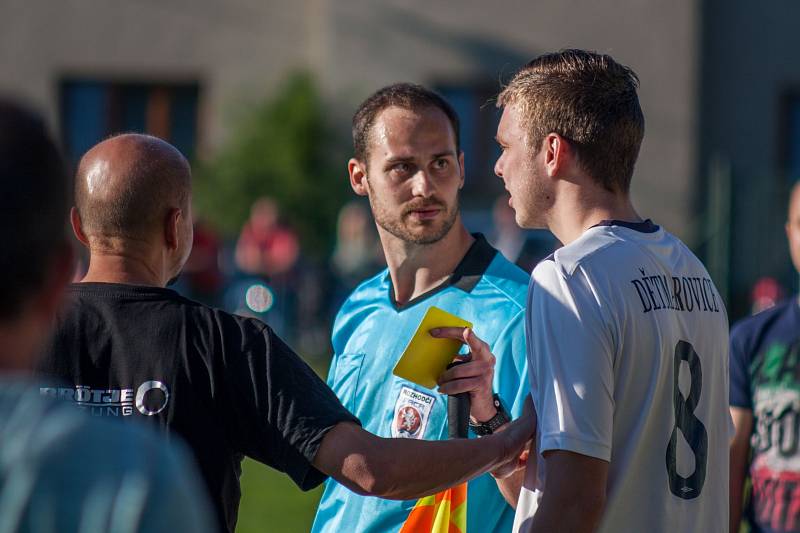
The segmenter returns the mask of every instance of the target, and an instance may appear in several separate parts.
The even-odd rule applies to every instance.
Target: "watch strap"
[[[503,405],[498,394],[493,394],[493,402],[497,412],[492,418],[486,421],[475,424],[470,421],[469,426],[476,435],[481,436],[492,435],[498,428],[511,421],[510,417]]]

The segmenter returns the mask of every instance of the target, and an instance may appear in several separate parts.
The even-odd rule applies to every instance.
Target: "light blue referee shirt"
[[[476,234],[476,240],[449,279],[440,286],[401,306],[395,302],[391,279],[387,270],[361,284],[350,296],[339,311],[333,329],[332,340],[334,351],[328,382],[344,405],[360,419],[365,429],[380,436],[439,440],[447,438],[447,396],[394,376],[392,370],[429,307],[436,306],[473,323],[475,333],[490,345],[496,359],[494,389],[513,418],[519,416],[529,390],[524,331],[525,302],[529,276],[490,246],[482,235]],[[357,495],[330,478],[326,485],[311,532],[397,532],[417,501],[393,501]],[[472,532],[511,531],[515,512],[502,497],[493,478],[487,474],[470,482],[468,488],[467,529]],[[411,469],[415,469],[415,457],[397,457]]]

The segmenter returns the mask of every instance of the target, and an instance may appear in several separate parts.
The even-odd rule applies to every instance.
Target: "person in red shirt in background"
[[[279,223],[280,214],[278,206],[272,198],[264,197],[259,199],[252,205],[250,217],[242,229],[236,248],[236,258],[237,266],[245,273],[264,277],[268,280],[278,279],[290,272],[297,262],[300,250],[297,236],[293,231]]]
[[[272,198],[262,197],[254,202],[249,219],[242,228],[236,247],[235,258],[238,269],[245,274],[258,278],[266,284],[271,292],[272,302],[264,312],[269,311],[268,320],[273,327],[286,338],[294,338],[294,329],[297,305],[297,288],[299,284],[298,261],[300,257],[300,247],[298,237],[294,231],[281,223],[279,207]]]

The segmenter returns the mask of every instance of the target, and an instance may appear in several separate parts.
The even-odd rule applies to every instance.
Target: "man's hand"
[[[537,420],[531,397],[529,395],[524,405],[521,420],[530,427],[534,427],[534,434],[530,441],[529,440],[520,453],[502,465],[491,472],[492,476],[499,480],[508,478],[521,470],[525,469],[534,471],[534,478],[537,467],[536,459],[529,461],[530,455],[533,449],[534,456],[537,448],[534,443],[536,438],[535,431]],[[502,428],[506,429],[511,426],[507,425]]]
[[[471,353],[458,357],[467,362],[453,367],[442,373],[438,380],[439,387],[438,391],[443,394],[450,395],[466,392],[470,395],[472,418],[478,422],[486,422],[498,414],[493,401],[493,381],[495,361],[495,357],[491,352],[489,346],[475,335],[471,328],[452,327],[430,329],[431,336],[438,338],[447,338],[457,340],[468,345]]]

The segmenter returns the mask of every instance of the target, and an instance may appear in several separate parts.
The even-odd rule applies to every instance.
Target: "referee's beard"
[[[459,214],[459,206],[457,197],[449,210],[446,204],[436,199],[425,201],[412,201],[404,206],[399,216],[391,215],[390,210],[376,202],[370,194],[369,198],[374,218],[379,226],[397,238],[405,242],[422,245],[434,244],[444,238],[451,230]],[[444,215],[429,221],[411,222],[412,211],[431,207],[438,207],[444,211]],[[423,231],[416,231],[410,226],[413,224],[422,227]]]

